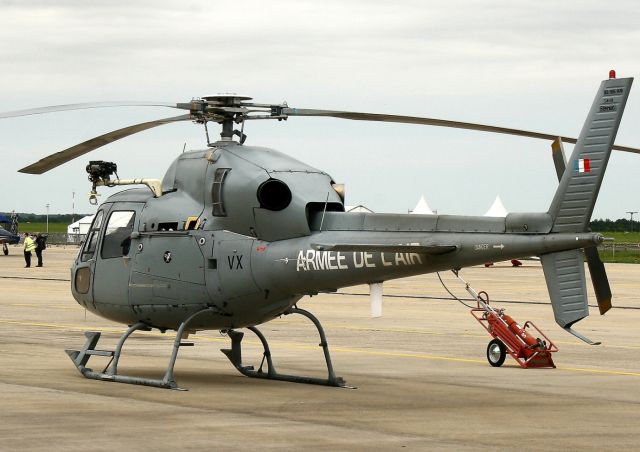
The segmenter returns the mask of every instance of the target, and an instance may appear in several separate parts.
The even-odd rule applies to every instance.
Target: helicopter
[[[18,215],[13,212],[9,215],[11,216],[6,216],[0,213],[0,244],[2,244],[2,251],[5,256],[9,254],[8,244],[18,244],[20,240],[20,236],[18,234]],[[6,230],[2,225],[8,226]]]
[[[44,158],[19,171],[38,175],[116,140],[157,126],[183,121],[204,125],[208,147],[179,154],[160,179],[120,179],[114,162],[90,161],[86,168],[92,186],[90,201],[97,204],[97,186],[140,186],[115,193],[98,206],[95,218],[71,268],[71,292],[77,303],[99,316],[127,325],[114,350],[98,349],[100,331],[85,332],[86,342],[80,350],[66,351],[84,378],[180,390],[173,372],[180,347],[193,345],[187,336],[201,330],[219,330],[230,337],[230,348],[222,350],[236,369],[246,377],[343,387],[349,385],[335,373],[322,323],[309,311],[296,306],[303,297],[359,284],[376,284],[392,279],[530,256],[540,256],[556,323],[563,329],[590,344],[596,344],[572,327],[589,314],[583,253],[587,260],[601,315],[611,309],[611,292],[606,272],[596,250],[605,237],[589,231],[589,222],[612,149],[640,153],[639,149],[614,144],[633,78],[616,78],[614,71],[599,87],[579,138],[441,119],[371,113],[291,108],[286,104],[260,104],[245,96],[225,95],[196,98],[186,103],[134,103],[187,110],[186,114],[128,126],[94,138]],[[560,182],[547,213],[509,213],[505,218],[450,215],[418,215],[344,212],[344,188],[324,172],[273,149],[247,145],[244,130],[246,121],[273,119],[281,121],[293,117],[326,117],[364,121],[392,122],[448,127],[522,136],[552,141],[554,161]],[[302,315],[313,323],[319,335],[327,371],[327,378],[283,374],[276,370],[268,342],[257,326],[283,315]],[[156,379],[120,374],[118,365],[124,343],[136,330],[176,331],[171,356],[163,377]],[[258,370],[242,363],[243,328],[258,336],[264,350]],[[1,118],[79,109],[133,105],[123,102],[60,105],[0,114]],[[102,372],[87,367],[91,356],[104,356],[111,359]],[[221,124],[220,140],[211,142],[207,123]],[[569,160],[565,161],[563,142],[576,144]]]
[[[2,249],[5,256],[9,254],[8,244],[18,244],[20,240],[19,236],[7,230],[0,226],[0,244],[2,244]]]

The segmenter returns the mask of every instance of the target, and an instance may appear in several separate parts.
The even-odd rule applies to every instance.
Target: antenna
[[[207,125],[207,121],[205,119],[204,124],[205,131],[207,144],[208,147],[212,147],[210,139]]]
[[[322,228],[326,211],[330,192],[328,192],[327,195],[325,202],[325,203],[321,220],[320,229],[321,232],[322,230]]]

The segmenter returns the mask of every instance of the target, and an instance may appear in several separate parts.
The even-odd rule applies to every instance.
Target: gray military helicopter
[[[135,105],[158,105],[187,110],[187,114],[129,126],[100,136],[47,157],[19,171],[38,175],[106,144],[144,130],[179,121],[191,121],[206,126],[208,148],[182,153],[170,166],[163,179],[119,179],[115,163],[93,160],[87,167],[94,203],[98,186],[146,185],[114,194],[99,206],[92,227],[72,266],[71,290],[78,303],[98,315],[129,326],[113,350],[97,349],[100,332],[87,332],[83,349],[66,351],[86,378],[178,389],[173,370],[180,347],[194,345],[184,339],[198,330],[220,330],[230,336],[231,348],[222,350],[239,372],[249,377],[338,386],[347,385],[333,370],[325,334],[318,318],[295,305],[302,297],[350,286],[528,256],[540,255],[556,321],[562,328],[590,343],[571,327],[589,314],[582,251],[586,255],[600,310],[603,315],[611,306],[611,293],[605,271],[596,249],[604,237],[587,229],[612,148],[637,153],[639,149],[613,145],[632,82],[631,78],[616,79],[613,73],[600,86],[579,138],[439,119],[367,113],[289,108],[288,104],[254,104],[249,97],[230,95],[206,97],[179,104],[145,103]],[[320,117],[442,126],[525,136],[553,141],[554,160],[561,181],[547,213],[512,213],[503,218],[469,216],[345,213],[343,188],[326,173],[275,150],[245,145],[244,125],[247,120],[270,119],[285,120],[294,116]],[[255,327],[279,316],[299,313],[312,321],[319,333],[327,367],[327,379],[277,373],[266,337]],[[169,363],[161,380],[118,374],[118,363],[125,341],[135,330],[177,330]],[[265,350],[258,370],[242,362],[243,327],[257,335]],[[85,108],[121,106],[129,103],[64,105],[2,114],[0,118]],[[94,354],[112,358],[104,371],[94,371],[86,365]],[[209,121],[222,125],[221,139],[210,143],[207,127]],[[576,143],[566,169],[562,143]]]

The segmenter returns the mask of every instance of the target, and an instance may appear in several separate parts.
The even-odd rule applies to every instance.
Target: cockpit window
[[[217,168],[214,174],[214,180],[212,188],[212,201],[213,207],[212,214],[215,216],[227,216],[226,211],[224,206],[223,193],[223,188],[224,182],[231,168]]]
[[[99,233],[102,223],[103,216],[103,212],[101,209],[96,215],[92,223],[88,234],[81,255],[81,261],[85,262],[93,258],[97,244]]]
[[[106,228],[102,244],[101,257],[105,259],[120,257],[127,255],[129,253],[131,241],[131,235],[134,225],[135,215],[135,211],[113,211],[110,215]]]

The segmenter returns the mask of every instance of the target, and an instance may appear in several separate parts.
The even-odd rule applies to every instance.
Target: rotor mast
[[[244,127],[244,122],[249,111],[245,102],[252,99],[251,97],[232,94],[219,94],[219,95],[203,97],[201,100],[196,100],[192,101],[192,106],[198,107],[194,110],[192,107],[191,112],[196,118],[196,122],[202,122],[206,126],[207,121],[214,121],[219,123],[222,127],[220,135],[222,141],[232,141],[234,135],[239,136],[241,145],[246,138],[242,131],[234,129],[235,123],[242,124],[242,130]],[[209,138],[207,129],[207,141],[209,146],[212,145]]]

